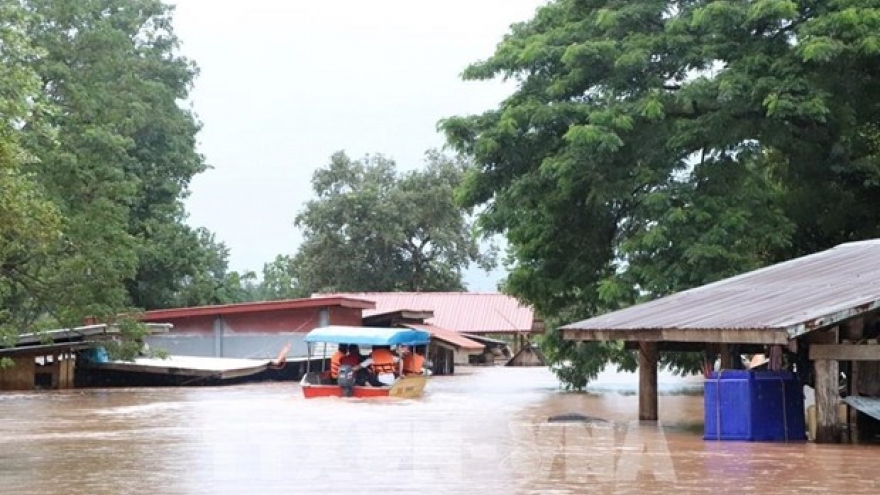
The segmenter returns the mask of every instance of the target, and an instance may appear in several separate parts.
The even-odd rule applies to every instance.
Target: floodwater
[[[112,389],[0,394],[0,493],[7,495],[42,494],[151,494],[174,495],[219,494],[367,494],[376,493],[457,494],[728,494],[761,493],[788,494],[819,493],[880,494],[880,448],[873,446],[715,442],[702,440],[702,397],[694,394],[660,395],[660,422],[637,422],[637,396],[627,391],[630,384],[604,379],[609,388],[590,393],[564,393],[546,368],[459,368],[457,376],[432,378],[422,399],[410,401],[339,399],[304,400],[296,383],[269,383],[213,388]],[[596,421],[548,422],[550,416],[579,413]]]

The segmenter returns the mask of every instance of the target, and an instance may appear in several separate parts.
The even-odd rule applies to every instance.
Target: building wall
[[[184,318],[166,321],[175,327],[167,334],[148,337],[146,341],[151,348],[164,350],[175,355],[264,359],[275,358],[287,342],[291,343],[289,357],[306,356],[307,348],[303,341],[305,334],[315,328],[329,324],[359,326],[362,322],[360,309],[337,307],[324,308],[310,308],[225,315],[217,317]]]
[[[33,390],[35,386],[35,360],[33,356],[20,357],[12,358],[14,365],[8,368],[0,370],[0,390]]]
[[[431,345],[428,351],[428,358],[432,365],[431,370],[434,375],[450,375],[454,374],[455,363],[454,360],[454,350],[443,345]]]
[[[329,314],[329,324],[334,325],[359,326],[363,325],[362,310],[353,308],[337,307],[331,307]]]
[[[457,365],[467,365],[471,363],[471,356],[476,356],[480,355],[483,351],[459,350],[454,351],[454,363]]]
[[[172,333],[186,335],[213,334],[213,324],[215,317],[211,316],[206,316],[202,317],[193,317],[174,319],[161,322],[164,323],[171,323],[174,327],[169,331]]]

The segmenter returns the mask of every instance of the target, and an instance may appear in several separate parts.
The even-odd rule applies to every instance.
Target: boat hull
[[[379,398],[384,397],[407,398],[419,398],[423,393],[427,380],[427,376],[409,376],[398,379],[392,386],[388,387],[354,386],[352,390],[353,394],[352,397],[359,398]],[[338,385],[326,385],[302,384],[303,396],[308,399],[312,398],[329,397],[343,397],[342,390]]]

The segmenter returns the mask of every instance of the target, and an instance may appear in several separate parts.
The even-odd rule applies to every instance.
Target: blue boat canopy
[[[304,340],[308,343],[322,342],[339,344],[376,345],[386,345],[390,346],[401,345],[417,345],[428,344],[431,336],[429,332],[407,328],[356,327],[352,326],[329,326],[315,329],[308,333]]]

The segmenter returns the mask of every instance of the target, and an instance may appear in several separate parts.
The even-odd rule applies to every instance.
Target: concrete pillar
[[[223,357],[224,355],[223,342],[225,330],[225,322],[222,316],[217,316],[213,322],[214,342],[214,357]]]

